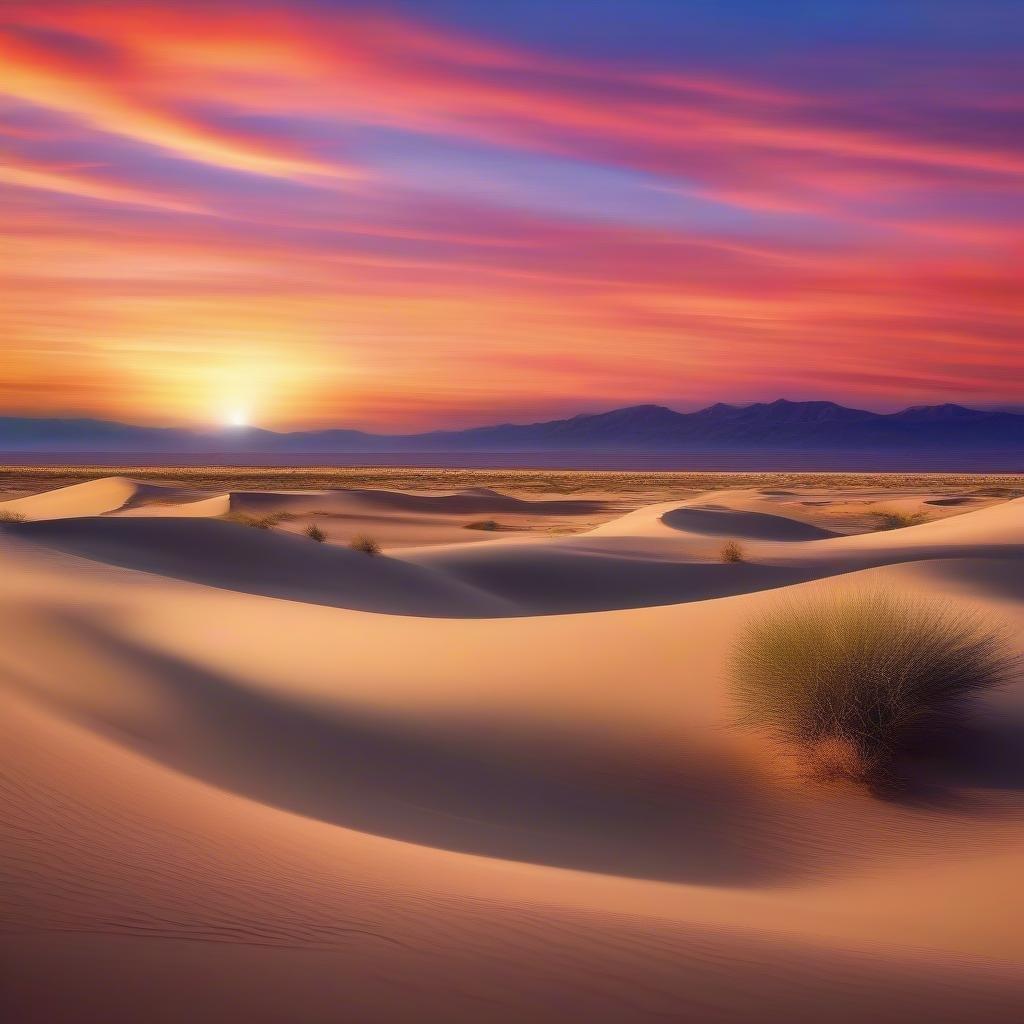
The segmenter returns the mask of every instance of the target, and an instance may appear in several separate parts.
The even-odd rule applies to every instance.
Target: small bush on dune
[[[921,524],[928,521],[929,517],[927,513],[920,511],[911,513],[896,511],[875,513],[876,521],[878,530],[889,530],[903,528]]]
[[[324,543],[327,539],[327,535],[325,531],[315,524],[309,524],[303,531],[306,536],[319,543]]]
[[[234,512],[227,517],[232,521],[256,529],[269,530],[283,522],[295,518],[292,513],[280,512],[258,516],[239,512]]]
[[[721,561],[727,563],[739,563],[745,561],[745,555],[742,547],[736,540],[728,540],[722,547],[720,553]]]
[[[0,509],[0,524],[8,524],[25,522],[27,517],[22,513],[15,511]]]
[[[737,643],[732,662],[732,687],[741,725],[760,729],[794,748],[810,775],[820,778],[843,778],[875,785],[891,781],[895,759],[918,748],[921,742],[942,735],[964,722],[974,698],[1006,681],[1015,664],[1003,635],[988,629],[978,615],[937,602],[902,597],[886,591],[871,591],[782,606],[750,624]]]
[[[273,524],[264,519],[246,514],[242,513],[232,513],[225,517],[230,521],[245,526],[258,529],[269,529]]]
[[[374,539],[367,536],[358,536],[352,540],[349,546],[354,550],[362,552],[370,556],[375,556],[380,554],[380,546]]]
[[[277,525],[277,521],[271,516],[263,516],[241,515],[236,518],[241,524],[255,529],[268,530]]]
[[[500,524],[495,520],[490,519],[471,522],[465,525],[465,529],[485,531],[496,531],[500,529]]]

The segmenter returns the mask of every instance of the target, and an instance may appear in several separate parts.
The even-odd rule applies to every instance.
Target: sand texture
[[[191,489],[112,476],[0,502],[23,520],[0,525],[0,1014],[8,1022],[458,1024],[548,1022],[1014,1022],[1024,1019],[1024,678],[988,698],[968,737],[944,757],[922,762],[908,790],[890,798],[795,777],[767,738],[735,728],[726,675],[732,644],[746,621],[781,601],[869,586],[946,598],[1005,628],[1024,654],[1024,499],[951,491],[736,487],[634,505],[613,494],[514,496],[483,487],[444,491]],[[929,516],[905,529],[870,530],[878,510]],[[375,556],[348,546],[361,533],[381,543]],[[720,560],[727,539],[742,545],[743,562]],[[328,533],[323,545],[302,534],[312,524]]]

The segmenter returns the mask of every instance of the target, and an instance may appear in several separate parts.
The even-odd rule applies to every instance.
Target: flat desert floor
[[[1024,649],[1024,479],[684,476],[517,476],[322,480],[301,473],[231,486],[231,473],[35,475],[19,471],[0,480],[0,1011],[5,1022],[484,1023],[546,1022],[1016,1022],[1024,1018],[1024,678],[988,698],[969,735],[942,759],[918,763],[912,785],[890,797],[802,780],[764,737],[736,728],[728,687],[729,652],[742,625],[780,601],[877,585],[977,609]],[[875,530],[885,513],[921,514],[916,526]],[[383,549],[375,557],[348,546],[356,535],[371,536]],[[726,539],[742,545],[744,562],[720,561]],[[313,524],[328,536],[320,545],[302,532]]]

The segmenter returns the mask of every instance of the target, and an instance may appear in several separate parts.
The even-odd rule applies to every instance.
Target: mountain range
[[[553,450],[736,453],[767,451],[833,452],[953,452],[1018,455],[1024,454],[1024,413],[967,409],[959,405],[914,406],[895,413],[881,414],[824,401],[779,401],[741,406],[718,403],[696,412],[681,413],[659,405],[641,405],[539,423],[498,425],[404,435],[371,433],[342,428],[280,433],[258,428],[224,428],[213,430],[147,427],[94,419],[0,417],[0,453],[232,453],[320,455],[384,452],[540,452]]]

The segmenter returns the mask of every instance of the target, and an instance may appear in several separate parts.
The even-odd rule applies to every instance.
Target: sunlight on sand
[[[22,985],[43,992],[39,1020],[58,1015],[63,998],[104,1020],[283,1020],[502,1022],[582,1020],[752,1020],[768,1004],[778,1020],[884,1021],[1012,1021],[1023,1015],[1019,870],[1024,838],[1024,702],[1019,683],[991,697],[974,740],[945,760],[922,764],[922,791],[893,800],[793,780],[766,739],[733,728],[725,670],[741,624],[790,595],[876,584],[904,593],[943,594],[1024,635],[1024,498],[975,495],[970,488],[739,487],[689,492],[669,501],[610,493],[513,495],[482,486],[422,493],[396,489],[223,490],[110,476],[0,502],[0,657],[3,663],[0,817],[4,848],[2,957]],[[890,508],[928,512],[926,523],[877,532],[871,516]],[[197,1018],[184,979],[201,977],[210,998]],[[120,991],[98,982],[112,961],[127,967]],[[375,559],[348,547],[357,534],[380,541]],[[725,540],[740,541],[743,561],[721,561]],[[315,523],[328,539],[316,544],[303,531]]]

